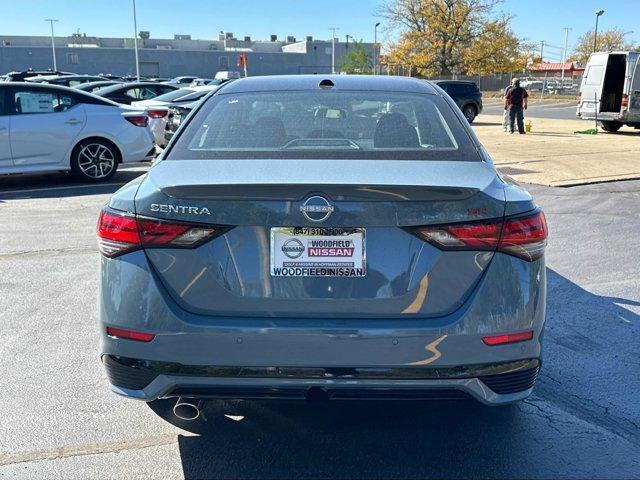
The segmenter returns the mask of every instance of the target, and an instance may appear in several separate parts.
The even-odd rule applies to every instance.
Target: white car
[[[202,98],[209,92],[218,88],[218,84],[202,86],[183,88],[161,95],[152,99],[132,102],[132,106],[145,109],[149,117],[149,127],[153,135],[155,144],[161,147],[165,147],[167,142],[165,136],[165,131],[168,119],[169,107],[193,102]]]
[[[0,174],[27,173],[70,170],[83,180],[95,182],[106,181],[114,175],[120,163],[136,162],[151,159],[155,153],[152,135],[148,127],[149,117],[144,110],[121,105],[97,96],[66,87],[27,83],[8,82],[0,84]]]

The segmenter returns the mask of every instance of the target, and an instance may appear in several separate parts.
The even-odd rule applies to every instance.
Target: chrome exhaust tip
[[[182,420],[188,421],[192,421],[197,419],[201,414],[201,409],[204,401],[198,401],[191,399],[179,397],[176,403],[173,408],[173,412],[176,417]]]

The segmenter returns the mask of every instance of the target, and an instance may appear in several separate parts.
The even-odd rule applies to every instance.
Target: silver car
[[[524,190],[500,176],[454,102],[436,85],[408,78],[364,76],[277,76],[248,78],[226,84],[192,111],[158,162],[143,176],[121,188],[101,211],[98,227],[102,286],[100,296],[101,357],[114,393],[146,401],[175,398],[174,414],[183,419],[196,419],[206,399],[455,399],[471,397],[491,406],[522,400],[530,394],[540,367],[546,295],[544,254],[547,232],[544,215]]]

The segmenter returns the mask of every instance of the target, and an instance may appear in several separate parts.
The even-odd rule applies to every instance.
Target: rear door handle
[[[72,125],[78,124],[82,122],[81,121],[75,118],[68,119],[65,123]]]

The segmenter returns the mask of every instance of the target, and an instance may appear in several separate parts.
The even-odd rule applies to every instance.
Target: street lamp
[[[136,69],[136,77],[138,82],[140,81],[139,62],[138,52],[137,37],[137,29],[136,6],[136,0],[132,0],[133,6],[134,33],[134,38],[133,36],[134,42],[135,59]]]
[[[374,26],[374,46],[373,67],[373,74],[376,75],[377,73],[377,56],[378,58],[377,51],[377,30],[380,25],[380,22],[376,22]]]
[[[349,39],[351,38],[355,43],[355,38],[348,34],[346,34],[346,48],[348,51],[349,45]]]
[[[335,32],[340,29],[337,27],[330,27],[329,30],[332,31],[332,74],[335,74],[335,37],[336,33]]]
[[[594,37],[594,43],[593,52],[596,52],[597,48],[597,41],[598,23],[599,17],[605,13],[605,11],[601,9],[602,10],[598,10],[594,13],[596,14],[596,19]]]
[[[45,19],[45,21],[50,22],[51,30],[51,43],[52,47],[53,65],[53,70],[57,72],[57,66],[55,50],[54,28],[53,25],[54,22],[58,22],[60,20],[54,19]]]

